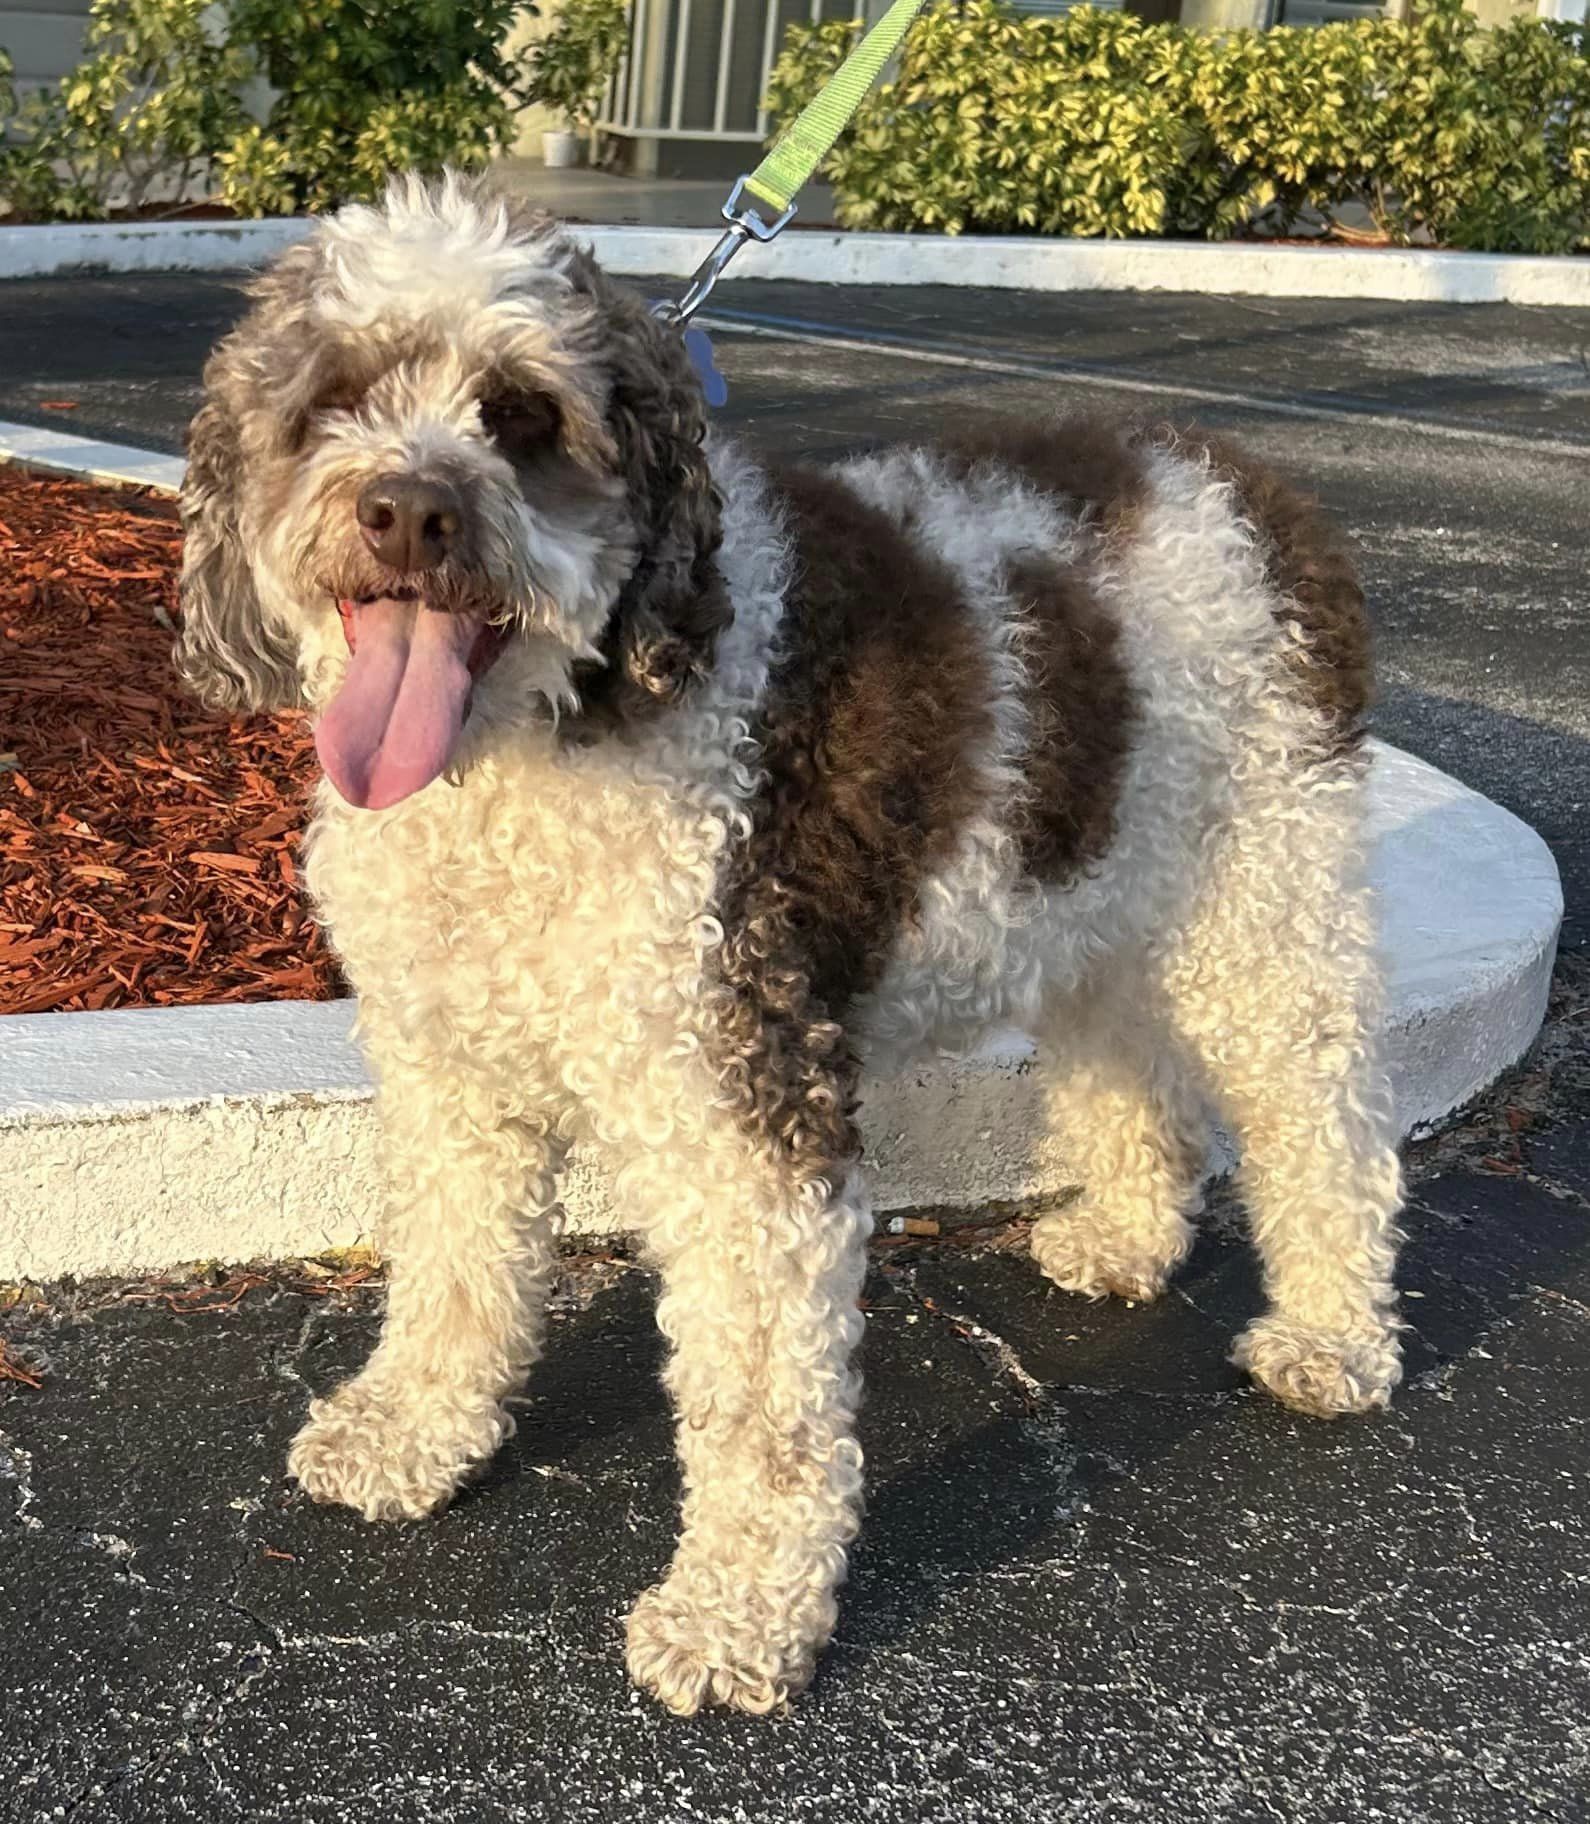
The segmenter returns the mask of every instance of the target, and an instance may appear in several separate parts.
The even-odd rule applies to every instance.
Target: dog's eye
[[[286,441],[289,448],[297,452],[304,448],[317,424],[327,418],[350,415],[357,411],[363,402],[363,389],[351,383],[332,383],[324,387],[287,422]]]
[[[483,426],[487,433],[508,456],[527,455],[555,441],[560,425],[559,409],[552,399],[539,394],[514,394],[484,399],[480,407]]]
[[[363,400],[363,390],[352,385],[343,385],[329,388],[316,398],[313,410],[320,414],[348,414],[357,411]]]

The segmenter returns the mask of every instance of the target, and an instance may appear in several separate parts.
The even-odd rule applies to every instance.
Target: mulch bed
[[[316,772],[309,728],[301,715],[230,720],[206,714],[180,692],[169,662],[180,539],[174,502],[142,490],[119,490],[0,466],[0,1013],[331,997],[340,991],[333,963],[302,907],[296,853]]]

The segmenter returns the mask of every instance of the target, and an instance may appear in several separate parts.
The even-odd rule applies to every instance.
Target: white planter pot
[[[581,147],[580,136],[571,129],[545,130],[542,136],[544,165],[549,169],[568,169],[579,165]]]

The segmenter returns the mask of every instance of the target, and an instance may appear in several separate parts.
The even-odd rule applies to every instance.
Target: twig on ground
[[[15,1382],[34,1390],[43,1388],[43,1377],[20,1361],[10,1351],[5,1339],[0,1339],[0,1381]]]

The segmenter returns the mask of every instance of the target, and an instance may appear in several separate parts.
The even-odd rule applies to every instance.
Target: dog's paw
[[[691,1716],[710,1704],[759,1715],[772,1712],[809,1681],[815,1660],[815,1648],[785,1655],[745,1618],[719,1614],[666,1581],[642,1594],[627,1622],[627,1665],[632,1680],[676,1715]]]
[[[1385,1407],[1401,1377],[1401,1353],[1395,1328],[1389,1323],[1378,1329],[1345,1334],[1311,1328],[1275,1312],[1258,1318],[1238,1340],[1231,1359],[1285,1404],[1313,1417],[1333,1417]]]
[[[1136,1302],[1150,1302],[1162,1292],[1190,1244],[1191,1228],[1183,1222],[1183,1235],[1170,1237],[1151,1250],[1120,1229],[1112,1230],[1105,1218],[1082,1214],[1074,1204],[1040,1219],[1031,1231],[1031,1252],[1044,1275],[1062,1289],[1094,1299],[1115,1296]]]
[[[466,1414],[453,1407],[429,1413],[424,1405],[363,1376],[343,1384],[331,1396],[311,1402],[310,1419],[295,1437],[288,1456],[288,1471],[316,1502],[348,1505],[368,1520],[421,1519],[446,1504],[468,1473],[493,1454],[511,1423],[496,1405]]]

